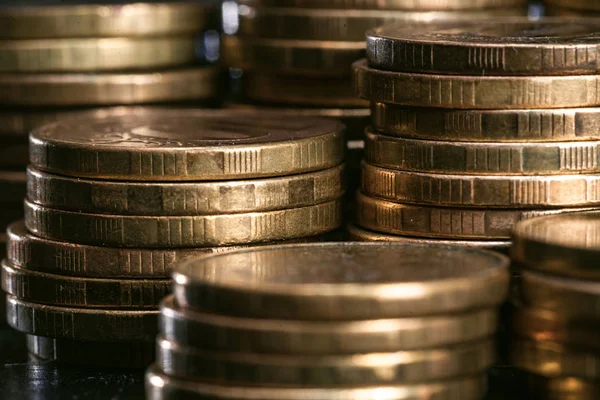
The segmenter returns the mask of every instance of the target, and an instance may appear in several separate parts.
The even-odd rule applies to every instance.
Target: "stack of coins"
[[[442,22],[421,27],[393,25],[376,29],[367,34],[368,59],[354,63],[355,85],[358,94],[372,102],[372,128],[367,130],[361,188],[357,200],[357,223],[360,227],[384,234],[386,240],[436,241],[441,239],[454,244],[507,249],[511,229],[517,221],[531,217],[594,207],[600,204],[598,155],[600,151],[598,123],[600,108],[566,108],[600,106],[598,66],[595,59],[600,25],[597,21],[551,19],[535,22],[517,18],[507,19],[500,18],[481,22]],[[357,229],[359,237],[373,235]]]
[[[599,399],[600,394],[600,372],[597,366],[600,362],[598,338],[600,334],[600,311],[597,306],[600,302],[600,271],[597,266],[600,259],[600,212],[570,213],[533,219],[517,224],[513,233],[514,242],[511,250],[512,260],[521,267],[520,290],[515,300],[514,321],[514,339],[512,354],[514,364],[532,374],[532,390],[553,399],[568,398],[583,400]]]
[[[600,4],[593,0],[545,0],[545,14],[549,16],[572,17],[578,16],[595,17],[600,16]]]
[[[31,164],[28,170],[25,222],[10,226],[8,256],[2,267],[2,287],[9,294],[7,307],[8,321],[11,326],[30,335],[28,343],[30,351],[41,358],[54,358],[62,361],[127,366],[147,366],[154,353],[150,340],[156,336],[158,303],[171,289],[170,273],[174,264],[192,255],[219,251],[236,246],[310,238],[338,228],[341,223],[341,197],[343,193],[343,125],[326,119],[292,120],[259,115],[242,117],[224,110],[193,110],[163,111],[152,110],[114,117],[75,118],[45,126],[33,132],[30,139]]]
[[[160,335],[157,340],[157,361],[147,374],[147,398],[154,400],[192,398],[247,399],[384,399],[389,400],[434,398],[462,400],[481,399],[486,391],[485,371],[494,360],[494,343],[492,336],[497,326],[496,307],[507,297],[509,257],[492,252],[437,246],[408,245],[393,243],[355,243],[304,244],[264,247],[217,254],[183,263],[174,273],[174,296],[164,300],[161,306]]]

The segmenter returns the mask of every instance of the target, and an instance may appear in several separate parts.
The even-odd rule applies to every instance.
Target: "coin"
[[[80,340],[97,340],[101,338],[106,341],[121,340],[153,340],[156,335],[158,310],[119,310],[72,308],[44,305],[26,302],[9,295],[6,302],[7,310],[7,321],[10,326],[19,331],[38,336],[42,336]]]
[[[306,41],[250,38],[227,35],[223,38],[222,49],[222,62],[229,67],[252,70],[256,69],[263,73],[270,70],[275,73],[308,76],[332,76],[337,77],[351,74],[351,64],[365,55],[365,41],[348,42]]]
[[[594,212],[568,214],[561,216],[541,218],[517,224],[513,232],[513,246],[510,253],[514,259],[530,268],[555,274],[584,279],[600,280],[600,273],[596,261],[599,255],[598,242],[600,227],[600,213]]]
[[[31,202],[48,207],[85,212],[96,213],[146,215],[204,215],[278,210],[312,205],[335,200],[344,194],[344,170],[343,165],[321,171],[276,178],[231,181],[182,183],[151,182],[123,182],[79,179],[45,173],[32,168],[28,168],[28,198]],[[0,173],[0,188],[3,180]]]
[[[341,224],[342,203],[340,199],[330,202],[304,207],[274,211],[200,216],[137,216],[81,213],[48,208],[25,201],[25,224],[28,230],[35,235],[46,239],[93,245],[123,247],[143,247],[176,248],[246,244],[292,239],[321,234],[338,228]]]
[[[548,378],[539,376],[531,373],[528,377],[528,383],[532,392],[537,394],[548,400],[596,400],[600,395],[600,387],[597,382],[573,377],[568,377]]]
[[[84,341],[65,339],[56,339],[32,335],[26,335],[26,344],[29,352],[42,360],[53,361],[70,364],[89,365],[96,367],[129,368],[144,368],[154,361],[154,347],[152,342],[138,341],[113,342],[91,341]]]
[[[446,0],[334,0],[326,2],[319,0],[261,0],[257,2],[253,0],[241,1],[241,3],[258,4],[266,6],[281,7],[325,8],[330,9],[384,9],[388,10],[395,9],[423,11],[428,10],[468,10],[484,8],[492,8],[518,6],[524,5],[521,0],[454,0],[450,1]]]
[[[379,70],[369,67],[365,59],[353,63],[355,94],[371,101],[413,106],[465,109],[527,109],[550,108],[587,107],[600,105],[600,92],[597,87],[599,75],[559,76],[467,76],[406,73]]]
[[[140,114],[115,117],[71,119],[44,126],[34,131],[30,137],[30,163],[39,169],[71,176],[128,180],[163,181],[218,180],[281,176],[319,170],[339,165],[344,158],[343,125],[339,122],[318,118],[292,119],[281,116],[241,115],[229,110],[188,110],[153,111]]]
[[[146,373],[146,398],[150,400],[186,399],[205,399],[242,400],[256,399],[271,400],[329,400],[334,399],[355,400],[417,400],[428,397],[438,400],[473,400],[481,398],[486,392],[486,380],[484,376],[479,375],[448,381],[412,384],[399,384],[392,386],[384,386],[352,388],[339,387],[331,388],[310,388],[238,386],[224,386],[196,381],[182,380],[170,377],[162,373],[157,366],[151,366]]]
[[[496,331],[498,323],[497,311],[491,308],[471,310],[466,312],[424,317],[410,317],[394,319],[376,319],[348,321],[315,321],[281,320],[261,319],[259,324],[256,319],[225,316],[189,310],[176,305],[173,296],[167,296],[160,305],[160,333],[165,339],[176,342],[184,346],[212,350],[254,353],[318,355],[329,354],[347,354],[381,352],[390,352],[404,350],[419,350],[463,343],[486,338]]]
[[[591,14],[588,12],[600,11],[600,5],[593,0],[549,0],[548,2],[550,6],[564,7],[573,11],[577,10],[582,11],[588,11],[584,14],[588,15]]]
[[[538,175],[596,173],[600,171],[600,167],[597,161],[600,157],[600,141],[571,142],[527,143],[461,142],[425,140],[392,137],[375,133],[368,127],[365,138],[365,157],[368,162],[377,166],[408,171],[448,174],[456,173],[465,174],[500,175]]]
[[[490,239],[501,240],[510,238],[511,232],[515,224],[522,220],[546,215],[587,210],[594,210],[595,208],[539,209],[508,209],[462,208],[440,207],[425,205],[414,205],[398,203],[372,197],[359,193],[356,200],[357,216],[356,223],[362,227],[371,230],[384,233],[420,237],[458,239],[475,239],[479,240]]]
[[[0,102],[5,105],[32,106],[80,106],[151,103],[209,99],[216,96],[219,85],[219,69],[211,66],[176,69],[157,72],[144,72],[89,74],[85,73],[73,74],[0,74]]]
[[[130,3],[118,1],[104,1],[92,3],[77,1],[53,1],[5,1],[0,8],[0,37],[16,39],[39,38],[102,37],[119,36],[123,37],[136,36],[157,36],[163,34],[174,34],[193,33],[204,30],[207,26],[209,17],[214,8],[205,3],[191,2],[160,2]]]
[[[352,386],[382,385],[398,383],[414,383],[453,378],[480,373],[489,368],[494,361],[495,346],[491,339],[461,345],[446,349],[438,349],[345,355],[292,356],[243,353],[226,353],[182,347],[175,342],[158,337],[157,345],[156,365],[167,375],[179,378],[221,383],[231,385],[270,385],[300,387],[351,385]]]
[[[0,197],[0,204],[20,204],[25,196],[26,192],[26,180],[27,178],[25,173],[20,171],[0,171],[0,193],[3,193]]]
[[[368,103],[364,100],[357,98],[353,90],[350,78],[320,78],[312,77],[308,86],[305,77],[278,75],[256,72],[249,72],[245,81],[244,92],[247,97],[256,101],[302,106],[327,107],[367,107]]]
[[[405,24],[392,24],[367,31],[367,56],[370,67],[390,71],[470,75],[573,75],[596,74],[599,69],[597,54],[600,24],[593,19],[579,19],[545,18],[533,21],[525,17],[491,19],[480,21],[471,20],[437,21],[432,23],[413,26]]]
[[[431,140],[472,141],[548,142],[600,140],[600,108],[520,110],[461,110],[409,107],[380,103],[371,103],[372,122],[375,129],[388,135]]]
[[[456,175],[425,173],[386,169],[362,162],[362,191],[369,195],[403,203],[408,203],[463,207],[481,207],[520,208],[531,207],[546,208],[600,205],[600,192],[597,193],[596,187],[600,187],[600,175],[522,176]]]

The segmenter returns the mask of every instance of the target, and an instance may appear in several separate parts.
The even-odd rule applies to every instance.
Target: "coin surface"
[[[460,110],[433,108],[407,107],[382,103],[371,103],[372,123],[375,129],[388,135],[431,140],[474,141],[548,142],[565,141],[584,141],[600,139],[600,108],[551,109],[529,110]]]
[[[494,361],[495,345],[491,339],[456,346],[446,349],[438,349],[345,355],[325,355],[311,356],[216,352],[183,347],[174,342],[158,337],[157,344],[156,365],[167,375],[180,378],[236,385],[279,385],[297,387],[350,385],[354,386],[394,384],[398,382],[415,383],[433,380],[449,379],[484,372]]]
[[[366,194],[397,202],[445,206],[472,207],[524,208],[528,207],[549,208],[575,206],[591,206],[600,204],[600,193],[596,188],[600,186],[600,175],[520,176],[458,175],[435,174],[386,169],[362,162],[362,191]]]
[[[585,13],[588,16],[590,11],[600,11],[600,5],[593,0],[549,0],[548,2],[550,6],[566,7],[568,10],[574,12],[577,10],[581,12],[584,11],[589,11]]]
[[[559,76],[467,76],[422,74],[385,71],[369,67],[365,59],[353,63],[353,76],[356,95],[371,101],[413,106],[465,109],[522,109],[588,107],[600,105],[600,92],[597,88],[599,75]]]
[[[0,193],[3,193],[0,197],[0,204],[12,204],[17,205],[21,203],[26,193],[26,181],[27,177],[26,174],[20,171],[0,171]]]
[[[463,311],[471,308],[495,306],[504,300],[508,289],[508,259],[504,255],[473,249],[452,248],[441,246],[414,246],[395,243],[353,243],[305,244],[251,248],[190,260],[176,268],[173,274],[175,298],[180,306],[229,315],[269,318],[325,320],[387,318],[431,315]]]
[[[302,321],[286,319],[279,320],[263,319],[257,324],[256,319],[233,317],[190,310],[177,306],[172,295],[162,301],[160,308],[160,334],[166,339],[185,346],[203,349],[233,352],[310,355],[391,352],[403,350],[420,350],[470,342],[486,338],[496,331],[498,323],[497,311],[491,308],[471,310],[464,313],[457,313],[424,317],[412,317],[393,319],[377,319],[346,321]]]
[[[391,10],[395,9],[423,11],[428,10],[468,10],[484,8],[491,8],[519,6],[524,3],[520,0],[444,0],[334,0],[326,2],[319,0],[247,0],[240,3],[257,4],[275,7],[293,7],[314,8],[341,9],[382,9]]]
[[[203,100],[215,97],[219,87],[219,69],[211,66],[204,67],[173,69],[157,72],[144,72],[89,74],[0,74],[0,102],[6,105],[25,106],[48,106],[52,107],[67,106],[118,105],[181,101],[192,100]]]
[[[185,2],[153,1],[141,3],[130,3],[119,1],[99,1],[95,2],[54,0],[50,1],[22,1],[14,0],[3,2],[0,6],[0,37],[15,39],[42,38],[105,37],[154,36],[164,34],[175,34],[194,33],[206,29],[210,15],[214,8],[205,3],[195,2]]]
[[[106,341],[121,340],[154,340],[157,332],[159,310],[119,310],[72,308],[44,305],[26,302],[9,295],[6,302],[8,324],[16,330],[33,335],[80,340],[97,340],[101,338]]]
[[[592,19],[579,19],[545,18],[534,21],[524,17],[490,19],[482,21],[469,20],[443,21],[413,26],[399,23],[376,28],[367,32],[367,56],[370,67],[390,71],[470,75],[559,75],[594,74],[598,72],[599,66],[597,55],[600,36],[600,23]]]
[[[378,134],[367,128],[365,135],[365,159],[370,163],[381,167],[409,171],[448,174],[514,175],[536,175],[596,173],[600,171],[600,167],[597,161],[600,157],[600,141],[572,142],[526,143],[463,142],[423,140],[395,137]]]
[[[119,247],[180,248],[247,244],[292,239],[318,235],[336,229],[341,225],[342,203],[341,199],[311,206],[274,211],[200,216],[142,216],[83,213],[49,208],[37,205],[28,201],[25,202],[25,225],[30,232],[45,239],[64,241],[82,244]]]
[[[549,400],[596,400],[600,395],[600,387],[596,382],[579,378],[571,377],[550,378],[539,376],[531,373],[528,377],[528,383],[531,390]]]
[[[455,239],[493,239],[498,240],[509,239],[514,225],[521,220],[547,215],[569,212],[592,210],[596,208],[536,209],[498,209],[442,207],[396,203],[358,193],[356,201],[357,215],[356,223],[367,229],[384,233],[420,237]]]
[[[530,268],[555,274],[577,278],[586,279],[600,280],[600,270],[596,262],[600,253],[600,213],[596,212],[577,213],[561,216],[538,218],[530,221],[517,224],[513,232],[513,246],[511,250],[511,256],[518,262]]]
[[[319,170],[340,165],[344,156],[344,127],[341,123],[326,119],[310,118],[294,120],[280,116],[240,115],[230,110],[188,110],[153,111],[141,114],[110,117],[71,119],[44,126],[34,131],[30,137],[30,163],[41,170],[79,177],[156,181],[222,180],[279,176]]]

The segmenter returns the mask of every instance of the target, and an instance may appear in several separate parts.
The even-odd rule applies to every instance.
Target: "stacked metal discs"
[[[206,398],[235,399],[342,399],[389,400],[433,398],[443,400],[481,399],[486,391],[485,371],[494,360],[494,343],[492,337],[497,325],[496,307],[506,298],[508,287],[508,257],[496,253],[438,246],[362,243],[357,242],[271,246],[217,254],[184,263],[174,272],[174,295],[162,303],[156,365],[150,368],[146,379],[147,397],[152,400]]]
[[[597,21],[548,19],[536,22],[514,18],[472,22],[441,22],[420,27],[395,25],[375,29],[367,34],[368,59],[354,64],[355,87],[360,96],[372,102],[372,128],[367,132],[362,177],[362,190],[357,199],[357,223],[360,227],[387,235],[387,240],[458,240],[455,244],[499,248],[507,248],[511,229],[517,221],[531,217],[599,206],[600,198],[596,189],[600,180],[598,158],[600,147],[598,124],[600,114],[596,55],[600,25]],[[359,231],[358,236],[370,235]]]
[[[7,305],[8,321],[11,326],[30,335],[29,348],[37,356],[65,361],[125,366],[146,366],[153,357],[152,339],[156,336],[158,302],[171,291],[170,271],[175,264],[190,256],[224,250],[233,246],[309,238],[338,228],[341,223],[341,197],[343,193],[343,125],[326,119],[292,120],[260,115],[239,117],[229,111],[209,110],[166,111],[150,110],[115,117],[75,118],[47,125],[33,132],[30,139],[30,162],[24,223],[15,223],[9,230],[8,256],[2,267],[2,287],[9,295]]]
[[[600,302],[600,272],[598,265],[600,258],[600,212],[571,213],[528,220],[517,224],[514,231],[514,243],[511,249],[512,260],[521,268],[520,289],[515,301],[514,320],[515,339],[512,348],[512,357],[515,365],[531,373],[534,393],[543,393],[547,398],[597,399],[600,395],[600,373],[597,366],[600,361],[598,354],[598,338],[600,334],[600,313],[597,306]]]

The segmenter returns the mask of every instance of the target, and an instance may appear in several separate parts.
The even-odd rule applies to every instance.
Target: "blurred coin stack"
[[[600,398],[600,346],[598,342],[600,335],[600,268],[600,211],[569,213],[523,221],[515,227],[511,252],[513,260],[521,269],[520,288],[518,295],[514,300],[514,331],[515,337],[512,347],[513,363],[531,374],[532,391],[548,399],[566,399],[591,400]]]
[[[304,240],[340,227],[343,186],[343,125],[327,119],[285,120],[260,115],[241,117],[224,110],[148,110],[115,117],[73,118],[39,128],[31,133],[25,221],[10,225],[8,255],[2,266],[2,287],[8,295],[7,307],[8,324],[30,335],[28,342],[30,351],[39,357],[71,362],[126,366],[147,366],[154,353],[151,341],[156,336],[158,303],[171,289],[170,273],[173,265],[190,256],[224,250],[236,246],[288,240]]]
[[[149,370],[146,378],[147,398],[153,400],[209,398],[230,399],[310,399],[315,400],[348,399],[382,400],[419,399],[461,400],[482,399],[486,392],[485,372],[495,359],[493,334],[497,327],[497,307],[508,295],[508,257],[496,253],[439,246],[424,246],[389,243],[358,243],[354,242],[273,246],[228,252],[190,261],[178,266],[174,274],[174,295],[164,300],[161,306],[160,335],[157,340],[157,362]]]
[[[600,16],[600,4],[595,0],[544,0],[545,15],[549,16],[572,17],[580,16],[583,17],[592,17],[596,18]]]
[[[519,220],[542,215],[595,207],[600,204],[599,126],[600,100],[598,67],[596,55],[600,25],[597,21],[549,19],[534,23],[523,18],[501,19],[482,21],[442,22],[419,27],[392,25],[370,31],[367,35],[367,59],[354,64],[355,87],[360,96],[372,102],[372,127],[367,130],[361,189],[357,199],[357,225],[380,235],[354,228],[355,236],[404,241],[443,241],[461,245],[508,249],[511,228]]]

